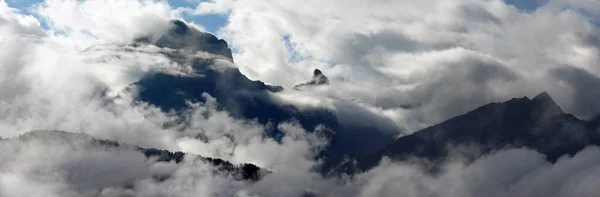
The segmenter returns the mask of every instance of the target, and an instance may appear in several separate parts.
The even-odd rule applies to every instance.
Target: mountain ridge
[[[218,158],[205,157],[200,155],[196,155],[182,152],[173,152],[152,148],[148,148],[125,144],[120,143],[116,141],[101,139],[82,133],[73,133],[65,131],[55,130],[34,130],[23,134],[14,138],[0,139],[0,143],[10,142],[12,140],[21,140],[25,141],[30,140],[42,140],[46,143],[67,143],[71,146],[77,149],[80,149],[92,147],[112,149],[120,148],[134,150],[145,156],[148,159],[155,159],[156,162],[171,162],[180,163],[187,157],[203,161],[215,168],[215,172],[227,174],[238,180],[254,181],[258,181],[271,172],[250,163],[244,163],[237,165],[235,165],[228,161]],[[169,177],[161,177],[163,180]]]
[[[307,82],[300,84],[294,86],[293,89],[298,90],[300,90],[309,87],[319,86],[324,85],[328,85],[330,84],[329,80],[319,69],[315,69],[313,72],[313,76],[311,80]]]
[[[402,161],[412,158],[419,158],[434,162],[443,160],[449,156],[448,145],[461,144],[475,145],[478,149],[483,154],[507,148],[518,148],[525,147],[533,149],[545,155],[549,161],[554,162],[563,155],[572,155],[589,145],[600,145],[600,133],[588,129],[588,122],[581,120],[570,114],[565,114],[546,92],[542,92],[532,99],[526,97],[520,98],[515,98],[499,103],[491,103],[477,108],[471,111],[418,131],[410,135],[401,137],[377,151],[354,158],[354,162],[348,162],[340,166],[336,171],[351,174],[365,171],[373,167],[384,157],[389,157],[394,160]]]

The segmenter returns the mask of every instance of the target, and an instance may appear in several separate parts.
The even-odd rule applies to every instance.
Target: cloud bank
[[[170,60],[164,53],[171,49],[149,45],[134,47],[126,45],[139,36],[159,37],[172,18],[180,18],[181,9],[176,9],[161,1],[100,1],[48,0],[33,7],[34,16],[24,14],[0,0],[0,131],[2,151],[0,162],[0,196],[367,196],[589,196],[598,193],[598,147],[589,147],[572,157],[564,157],[554,164],[546,162],[541,154],[525,149],[502,150],[469,163],[457,158],[448,162],[437,175],[423,171],[419,165],[385,160],[373,170],[353,177],[323,177],[313,169],[322,163],[314,157],[329,142],[316,131],[307,131],[293,121],[277,125],[285,133],[280,141],[265,136],[265,126],[251,120],[237,119],[215,107],[217,101],[206,95],[207,103],[190,103],[190,109],[183,114],[164,112],[153,106],[135,101],[125,87],[149,73],[160,72],[182,75],[187,74],[186,65]],[[233,47],[235,63],[246,76],[273,84],[289,87],[310,80],[312,69],[319,68],[329,77],[332,86],[307,89],[302,92],[288,91],[272,95],[287,103],[324,106],[346,116],[340,119],[355,122],[368,114],[372,121],[403,135],[462,113],[488,102],[548,91],[566,111],[585,118],[597,114],[600,108],[593,97],[600,94],[593,88],[600,80],[599,54],[598,5],[594,0],[547,1],[532,12],[524,12],[499,0],[487,1],[456,0],[452,1],[294,1],[217,0],[199,3],[194,14],[228,14],[228,23],[219,33]],[[212,172],[212,167],[199,160],[186,160],[179,164],[154,162],[128,147],[108,148],[94,145],[87,136],[57,138],[25,134],[35,129],[57,129],[140,146],[165,149],[221,158],[236,163],[251,162],[274,172],[257,183],[250,183]],[[172,178],[157,182],[151,177],[166,174]]]

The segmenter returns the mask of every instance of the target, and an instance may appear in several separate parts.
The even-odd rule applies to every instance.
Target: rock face
[[[500,103],[492,103],[478,108],[472,111],[406,136],[400,138],[378,151],[357,157],[355,163],[346,163],[337,171],[350,173],[364,171],[376,166],[382,157],[386,156],[396,160],[405,160],[415,157],[435,162],[442,161],[449,153],[454,145],[467,145],[471,148],[475,148],[482,154],[506,148],[516,148],[525,147],[533,149],[547,156],[547,160],[553,162],[563,155],[572,155],[589,145],[600,145],[600,133],[594,129],[590,129],[590,123],[579,119],[572,115],[564,113],[548,94],[544,92],[532,99],[526,97],[513,99]]]
[[[183,22],[178,20],[173,20],[171,23],[171,28],[157,40],[153,42],[150,38],[140,38],[135,41],[137,42],[146,43],[150,43],[160,47],[165,47],[173,49],[180,49],[191,53],[200,52],[208,52],[217,55],[219,55],[231,61],[233,61],[232,53],[228,46],[227,42],[225,40],[219,39],[215,36],[209,33],[202,32],[194,28],[189,26]]]
[[[319,69],[315,69],[313,73],[313,78],[308,82],[294,86],[293,89],[300,90],[304,88],[322,85],[329,85],[329,80]]]
[[[156,46],[181,50],[168,55],[171,59],[181,64],[191,64],[195,76],[180,76],[163,73],[156,73],[144,77],[139,81],[131,85],[139,90],[137,99],[157,106],[164,111],[174,110],[179,111],[187,109],[186,101],[199,102],[205,102],[204,92],[216,98],[220,109],[227,111],[236,118],[256,119],[261,123],[266,124],[270,122],[275,124],[294,118],[311,131],[319,124],[326,124],[331,127],[337,127],[337,122],[333,114],[323,109],[309,109],[305,112],[299,112],[291,106],[279,106],[268,94],[284,90],[279,86],[271,86],[259,81],[252,81],[242,74],[238,68],[227,66],[215,67],[218,61],[227,60],[233,61],[231,52],[225,41],[221,40],[210,34],[201,32],[180,21],[174,21],[173,26],[166,35],[158,39]],[[217,57],[208,57],[198,58],[188,53],[192,51],[198,51],[218,55]],[[277,131],[275,127],[273,132]]]

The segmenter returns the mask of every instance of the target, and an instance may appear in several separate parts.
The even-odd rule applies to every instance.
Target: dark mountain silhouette
[[[305,83],[299,84],[293,87],[293,89],[300,90],[304,88],[309,87],[323,85],[329,85],[329,80],[319,69],[315,69],[313,73],[313,77],[310,81]]]
[[[588,127],[588,129],[592,130],[596,130],[600,129],[600,115],[598,115],[593,118],[589,120],[587,125]]]
[[[183,22],[178,20],[172,20],[171,27],[167,33],[163,35],[157,40],[153,42],[151,38],[145,37],[136,39],[136,43],[150,43],[160,47],[165,47],[173,49],[178,49],[193,53],[201,51],[210,53],[221,56],[228,60],[233,61],[231,50],[230,50],[226,41],[218,38],[212,34],[199,31],[194,28],[189,26]]]
[[[180,163],[185,158],[201,160],[214,167],[214,173],[217,173],[231,176],[238,180],[253,181],[257,181],[270,172],[253,164],[245,163],[246,164],[235,165],[227,161],[217,158],[204,157],[196,155],[183,153],[184,152],[170,152],[166,150],[162,150],[151,148],[146,148],[134,146],[126,144],[121,144],[115,141],[99,139],[93,137],[86,134],[52,130],[39,130],[37,131],[32,131],[22,135],[15,139],[0,139],[0,143],[8,142],[11,140],[20,140],[24,141],[31,140],[43,140],[43,143],[54,144],[59,144],[68,143],[75,149],[80,149],[94,147],[98,150],[125,149],[137,150],[138,151],[149,159],[154,159],[158,162],[171,162]],[[161,180],[167,179],[170,177],[154,177]]]
[[[340,167],[337,171],[350,173],[364,171],[376,166],[383,156],[387,156],[394,160],[407,160],[413,158],[421,158],[435,163],[442,161],[448,156],[453,147],[464,145],[475,148],[482,154],[507,148],[514,148],[527,147],[546,155],[548,161],[554,162],[563,155],[572,155],[589,145],[600,145],[600,134],[597,129],[597,122],[588,122],[581,120],[570,114],[565,114],[545,91],[532,99],[526,98],[516,98],[500,103],[491,103],[459,116],[450,119],[407,136],[402,137],[378,151],[357,157],[354,162],[348,162]]]
[[[282,133],[276,126],[280,123],[291,121],[297,121],[305,130],[312,131],[320,125],[326,126],[324,134],[330,139],[330,145],[318,156],[325,159],[324,170],[338,163],[346,156],[352,156],[376,150],[392,140],[391,134],[380,132],[372,126],[346,127],[341,126],[335,113],[328,109],[317,107],[307,107],[300,110],[292,105],[279,102],[273,98],[271,94],[283,91],[282,87],[268,85],[260,81],[252,81],[242,74],[237,67],[221,65],[222,60],[233,64],[232,56],[226,42],[218,39],[212,35],[187,27],[182,21],[173,21],[172,27],[165,36],[154,43],[149,42],[147,38],[138,39],[138,43],[154,44],[160,47],[168,47],[178,50],[164,55],[181,64],[190,64],[194,71],[194,75],[184,76],[162,73],[155,73],[145,76],[140,80],[131,85],[129,89],[138,90],[136,99],[156,106],[165,111],[183,112],[188,108],[187,101],[196,102],[206,102],[206,97],[202,95],[206,93],[215,98],[218,104],[218,109],[229,112],[234,118],[255,120],[264,125],[275,125],[267,127],[268,135],[277,140],[281,139]],[[314,71],[314,80],[307,84],[313,85],[327,84],[328,80],[319,69]],[[199,58],[189,53],[201,52],[215,54],[216,56]]]
[[[334,115],[329,111],[322,109],[311,109],[301,112],[297,110],[292,106],[281,106],[274,101],[269,94],[284,90],[279,86],[271,86],[259,81],[252,81],[242,74],[238,68],[225,66],[216,68],[217,61],[232,61],[231,54],[226,42],[210,34],[202,32],[188,26],[183,22],[175,20],[169,32],[155,43],[158,47],[167,47],[182,50],[173,54],[167,55],[180,64],[191,64],[194,71],[195,76],[180,76],[162,73],[157,73],[146,76],[134,84],[139,90],[138,99],[160,107],[164,111],[174,110],[179,111],[187,109],[186,101],[199,102],[204,102],[205,98],[201,94],[206,93],[217,99],[220,109],[227,111],[236,118],[257,119],[261,124],[276,123],[294,119],[298,121],[309,130],[314,130],[318,124],[324,124],[331,128],[335,128],[338,126]],[[204,52],[218,55],[221,57],[203,58],[197,58],[185,52]],[[277,127],[272,129],[276,131]]]
[[[182,152],[170,152],[166,150],[162,150],[151,148],[138,148],[146,157],[151,158],[156,158],[158,162],[169,162],[173,161],[179,164],[187,156],[191,156],[195,158],[195,159],[199,159],[215,167],[216,167],[216,173],[226,174],[231,175],[238,180],[243,180],[256,181],[260,180],[264,176],[270,172],[255,165],[247,163],[239,165],[234,165],[228,161],[217,158],[204,157],[200,156],[187,154]],[[168,178],[167,176],[162,178]]]

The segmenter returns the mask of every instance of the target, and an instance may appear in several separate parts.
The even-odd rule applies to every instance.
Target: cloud
[[[171,18],[178,18],[178,13],[172,10],[170,6],[164,2],[150,1],[126,1],[104,0],[100,1],[48,0],[41,4],[37,5],[36,12],[46,21],[53,31],[66,34],[75,37],[79,37],[78,41],[84,40],[94,40],[112,43],[126,43],[132,40],[150,32],[161,33],[161,28],[167,25]]]
[[[0,35],[6,39],[0,40],[0,125],[0,138],[12,138],[0,141],[0,195],[9,196],[299,196],[309,193],[325,196],[590,196],[597,193],[598,161],[594,157],[600,150],[591,146],[573,157],[562,158],[555,164],[549,163],[538,153],[525,149],[502,150],[469,163],[457,159],[447,163],[439,174],[428,174],[415,164],[384,161],[375,169],[351,178],[323,177],[314,170],[323,162],[314,158],[330,142],[321,135],[322,127],[308,132],[293,121],[275,125],[262,125],[253,120],[237,119],[217,108],[217,100],[206,94],[207,103],[189,103],[190,109],[180,114],[164,112],[153,106],[134,101],[135,91],[126,87],[148,73],[162,72],[177,75],[188,75],[189,65],[170,59],[171,49],[147,45],[126,45],[141,36],[157,37],[183,9],[174,10],[167,3],[156,1],[66,1],[48,0],[34,8],[37,18],[22,14],[0,0]],[[492,101],[535,94],[546,89],[568,110],[579,115],[588,116],[598,112],[598,107],[582,107],[595,101],[586,90],[598,83],[598,28],[593,25],[595,2],[572,1],[568,3],[548,2],[529,14],[498,1],[305,1],[215,1],[199,3],[197,14],[217,13],[229,15],[229,24],[220,32],[238,52],[233,56],[242,72],[253,78],[289,87],[308,80],[313,69],[320,68],[331,81],[331,86],[308,89],[301,92],[284,91],[270,96],[283,103],[292,103],[298,107],[321,106],[335,111],[345,126],[360,126],[361,121],[373,124],[383,131],[403,135]],[[129,147],[107,148],[94,145],[86,136],[55,138],[48,136],[17,137],[35,129],[59,129],[146,147],[160,148],[222,158],[235,163],[251,162],[274,172],[254,185],[220,174],[200,160],[186,159],[182,164],[153,162]],[[277,140],[265,135],[266,128],[277,126],[283,133]],[[171,175],[169,179],[157,182],[153,176]],[[42,29],[39,19],[48,24],[48,29]],[[212,56],[200,53],[192,55],[203,58]]]
[[[395,163],[385,159],[377,168],[359,176],[352,182],[342,189],[335,191],[333,196],[344,196],[344,194],[357,194],[353,196],[474,196],[560,196],[584,196],[593,195],[599,190],[591,185],[598,184],[594,177],[598,176],[599,169],[596,164],[600,161],[589,156],[596,154],[600,151],[597,147],[590,147],[571,157],[564,157],[554,164],[548,163],[543,156],[534,151],[525,149],[513,149],[501,151],[484,157],[468,164],[460,162],[450,162],[444,165],[442,172],[434,175],[423,172],[420,167],[413,164]]]
[[[224,1],[215,0],[200,3],[196,14],[229,13],[229,23],[221,29],[220,35],[229,41],[235,52],[234,56],[241,71],[252,79],[259,79],[271,84],[277,84],[289,87],[309,80],[312,69],[319,68],[331,79],[332,88],[321,92],[316,97],[355,98],[374,107],[387,111],[385,115],[404,126],[406,130],[413,131],[457,115],[489,102],[505,100],[514,97],[531,96],[546,90],[557,99],[559,104],[565,106],[566,111],[585,118],[600,111],[589,112],[580,110],[590,104],[571,99],[571,88],[551,83],[558,80],[548,77],[553,70],[567,65],[580,68],[596,76],[600,75],[596,63],[599,57],[597,16],[592,14],[597,7],[595,1],[548,1],[529,12],[524,12],[502,1],[473,1],[467,0],[445,1],[327,1],[258,1],[252,0]],[[465,67],[463,72],[471,72],[470,69],[488,69],[467,75],[455,70],[458,67]],[[473,81],[462,86],[463,81]]]
[[[98,144],[94,145],[92,139],[83,135],[77,135],[69,136],[66,132],[54,136],[49,132],[28,134],[15,139],[3,140],[0,144],[5,151],[2,155],[2,168],[0,177],[0,192],[4,196],[19,196],[23,195],[38,196],[58,195],[63,196],[84,196],[77,191],[87,191],[104,187],[122,184],[139,176],[145,176],[149,164],[144,156],[133,149],[121,148],[104,148]]]
[[[248,183],[236,179],[201,159],[197,159],[190,155],[182,162],[178,164],[174,162],[156,162],[153,158],[148,159],[136,148],[128,145],[114,146],[106,145],[87,135],[53,131],[39,131],[26,134],[17,138],[0,141],[0,145],[5,151],[0,156],[2,158],[0,174],[0,195],[9,197],[26,195],[31,196],[163,196],[178,195],[183,196],[224,194],[231,196],[245,187]]]
[[[596,164],[600,161],[594,156],[600,153],[599,147],[589,147],[573,156],[564,156],[553,164],[546,161],[543,155],[529,149],[509,149],[490,154],[471,162],[464,162],[457,157],[442,165],[441,170],[435,174],[425,170],[416,163],[399,163],[384,159],[379,166],[368,172],[349,178],[323,178],[318,174],[305,171],[300,168],[292,168],[276,170],[257,183],[239,181],[217,171],[204,161],[188,157],[181,163],[156,162],[151,159],[147,159],[133,147],[125,145],[116,147],[106,146],[87,135],[48,131],[29,133],[14,139],[0,140],[0,145],[3,149],[0,176],[0,193],[4,196],[95,196],[166,196],[170,195],[191,196],[209,196],[213,195],[232,196],[299,196],[310,193],[322,196],[477,196],[485,195],[502,196],[589,196],[598,192],[596,185],[600,170]],[[156,177],[169,177],[157,182]]]
[[[43,36],[45,33],[40,26],[38,20],[31,16],[24,15],[17,13],[15,9],[9,7],[5,1],[0,1],[0,12],[1,10],[0,19],[0,23],[2,26],[0,29],[0,34],[6,39],[10,39],[9,35],[21,34],[24,35],[32,35]]]

